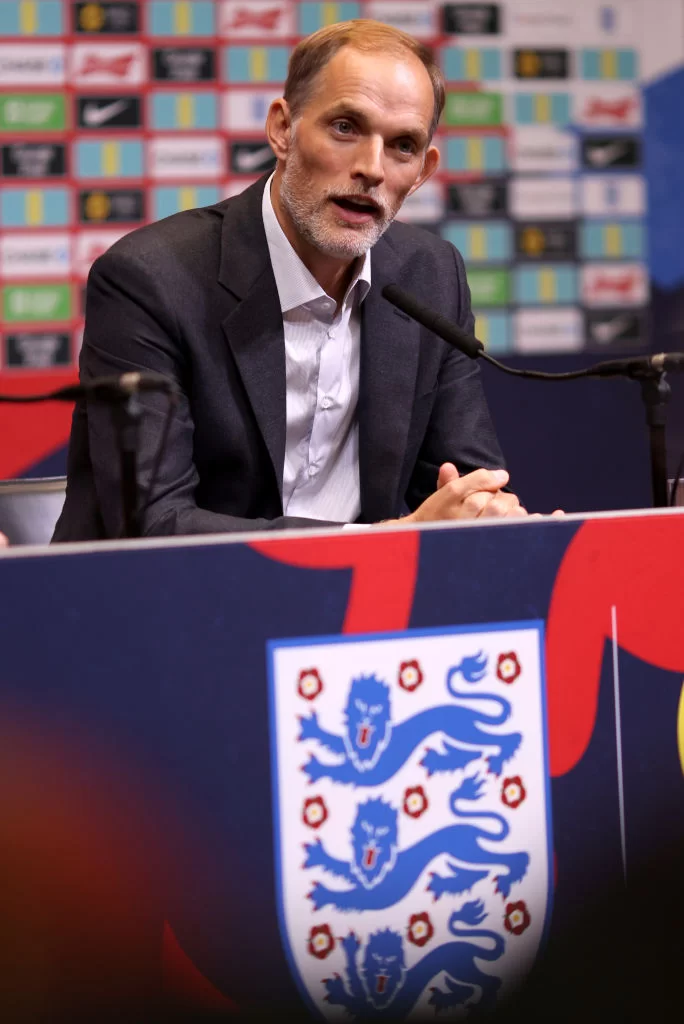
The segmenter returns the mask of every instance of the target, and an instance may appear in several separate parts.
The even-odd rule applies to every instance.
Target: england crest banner
[[[281,930],[290,966],[309,1004],[328,1020],[371,1019],[413,1020],[442,1009],[463,1013],[490,1008],[514,989],[534,963],[551,913],[551,821],[541,623],[537,621],[390,634],[272,641],[269,646],[270,703],[277,896]]]

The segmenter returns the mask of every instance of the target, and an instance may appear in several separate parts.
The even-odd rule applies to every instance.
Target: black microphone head
[[[442,339],[457,348],[468,357],[474,359],[481,355],[484,350],[483,344],[477,339],[464,331],[445,317],[431,309],[419,301],[415,296],[394,284],[388,284],[382,290],[382,295],[395,306]]]

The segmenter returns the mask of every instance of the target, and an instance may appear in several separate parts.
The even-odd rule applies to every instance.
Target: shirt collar
[[[269,178],[264,189],[262,204],[262,217],[273,271],[280,301],[281,312],[285,312],[310,303],[315,300],[325,296],[325,292],[296,253],[279,223],[272,204],[271,193],[272,174]],[[360,303],[364,300],[370,288],[371,280],[371,252],[367,250],[357,269],[343,300],[347,302],[356,288]]]

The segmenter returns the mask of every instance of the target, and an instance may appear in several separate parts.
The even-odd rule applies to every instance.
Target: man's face
[[[420,61],[408,52],[400,56],[380,53],[365,53],[346,46],[337,53],[313,83],[311,93],[284,139],[280,156],[279,195],[281,210],[296,234],[299,245],[342,260],[354,259],[369,250],[390,224],[408,194],[416,189],[436,168],[439,156],[435,147],[428,148],[428,136],[434,108],[434,96],[430,77]]]

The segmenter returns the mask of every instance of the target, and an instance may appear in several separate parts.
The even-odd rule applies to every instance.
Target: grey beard
[[[284,207],[301,237],[324,254],[341,259],[352,259],[364,255],[375,244],[390,225],[397,211],[388,211],[386,204],[378,200],[382,208],[381,218],[366,226],[356,228],[347,228],[347,237],[341,238],[319,221],[320,215],[330,195],[359,195],[358,191],[339,192],[341,190],[329,189],[324,192],[313,209],[304,194],[305,190],[294,183],[299,172],[298,162],[296,159],[285,168],[281,182],[280,197]]]

